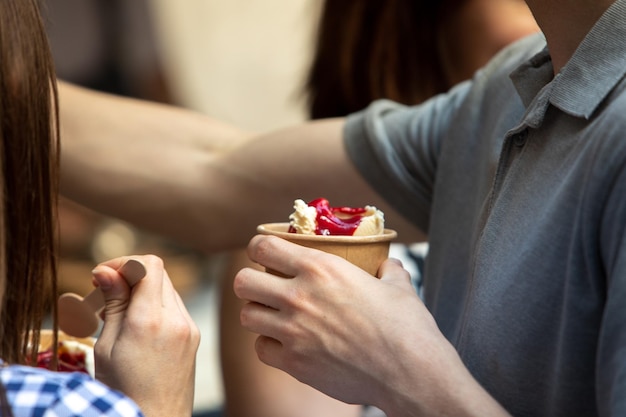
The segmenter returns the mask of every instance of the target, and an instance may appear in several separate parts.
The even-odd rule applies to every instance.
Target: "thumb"
[[[103,334],[107,329],[107,327],[116,329],[120,326],[123,319],[130,300],[130,288],[125,280],[120,273],[112,268],[105,265],[98,265],[92,272],[94,278],[103,295],[105,302],[104,309],[102,313],[105,323]]]
[[[402,262],[400,260],[393,258],[389,258],[382,263],[379,269],[378,274],[381,280],[387,283],[392,284],[404,289],[412,288],[412,286],[409,272],[403,268]]]

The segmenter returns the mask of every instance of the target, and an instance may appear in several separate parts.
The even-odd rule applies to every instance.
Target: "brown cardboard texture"
[[[385,229],[382,235],[362,236],[329,236],[288,233],[289,223],[284,223],[272,223],[262,224],[257,227],[257,232],[261,234],[278,236],[291,242],[307,247],[316,249],[342,257],[372,275],[376,276],[379,267],[388,256],[390,243],[398,236],[395,230]],[[282,276],[284,275],[275,271],[267,270],[273,274]]]

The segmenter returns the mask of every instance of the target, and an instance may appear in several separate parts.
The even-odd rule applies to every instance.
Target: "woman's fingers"
[[[94,269],[94,279],[102,288],[107,303],[104,327],[96,345],[96,377],[113,388],[121,390],[134,399],[148,415],[189,415],[193,403],[195,359],[200,339],[200,333],[171,282],[160,258],[152,255],[131,257],[143,263],[146,269],[146,276],[131,289],[118,270],[130,257],[118,258],[101,264]]]

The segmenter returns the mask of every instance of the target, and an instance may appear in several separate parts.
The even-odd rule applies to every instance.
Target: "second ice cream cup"
[[[58,342],[76,342],[81,344],[85,350],[86,358],[86,368],[89,374],[93,377],[95,376],[95,367],[93,353],[93,349],[96,341],[95,337],[78,338],[69,335],[59,330],[58,335]],[[39,353],[50,349],[53,343],[53,332],[49,329],[40,329],[40,340],[38,349]]]
[[[257,227],[257,233],[277,236],[294,243],[307,247],[316,249],[342,257],[372,275],[376,276],[379,267],[388,256],[390,243],[398,236],[395,230],[385,229],[383,234],[368,236],[329,236],[288,233],[289,223],[272,223],[262,224]],[[268,272],[282,276],[281,274],[268,268]]]

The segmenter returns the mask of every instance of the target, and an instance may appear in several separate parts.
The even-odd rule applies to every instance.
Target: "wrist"
[[[409,356],[398,356],[409,360],[393,383],[386,385],[387,389],[380,397],[381,401],[377,406],[386,412],[388,417],[403,417],[429,415],[464,417],[497,417],[510,415],[473,377],[463,363],[453,346],[440,333],[440,337],[429,339],[436,342],[428,346],[420,346],[420,350],[408,345],[406,351]]]

